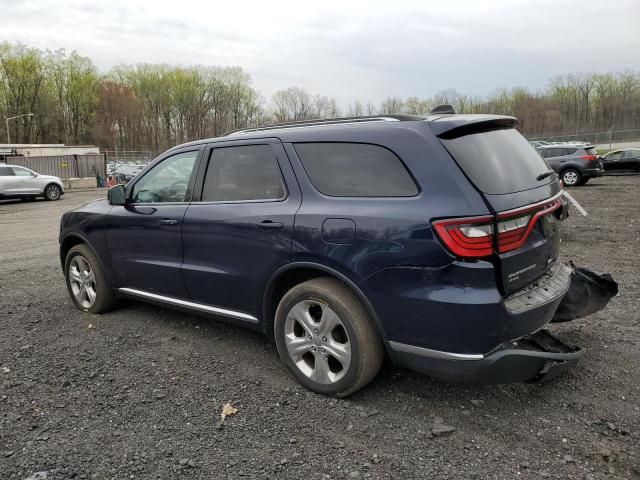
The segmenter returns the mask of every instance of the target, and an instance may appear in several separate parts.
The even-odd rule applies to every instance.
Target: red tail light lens
[[[469,217],[441,220],[432,223],[438,236],[445,245],[454,255],[464,258],[478,258],[490,256],[494,253],[494,242],[496,243],[498,252],[503,253],[518,249],[523,246],[539,218],[552,212],[561,207],[562,203],[559,194],[552,199],[532,205],[500,213],[497,216],[497,240],[494,234],[494,216]]]
[[[456,256],[467,258],[477,258],[489,256],[493,253],[493,216],[485,216],[481,217],[473,217],[435,221],[433,225],[439,237],[448,249]]]
[[[586,156],[581,156],[581,160],[582,159],[586,161],[597,161],[598,159],[599,158],[595,155],[584,155]]]

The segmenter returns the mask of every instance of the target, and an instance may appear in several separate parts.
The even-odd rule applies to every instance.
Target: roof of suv
[[[275,124],[237,130],[225,134],[219,137],[199,140],[179,145],[174,148],[242,138],[246,139],[272,137],[278,137],[286,141],[292,140],[296,133],[302,130],[306,133],[324,130],[329,127],[337,128],[344,127],[349,127],[361,129],[378,128],[383,125],[387,128],[396,128],[402,126],[407,122],[429,122],[435,135],[440,135],[455,129],[464,128],[482,123],[495,123],[506,128],[514,127],[517,123],[517,119],[509,116],[482,114],[451,114],[436,113],[423,116],[388,114],[390,115],[347,117],[317,120],[312,120]]]

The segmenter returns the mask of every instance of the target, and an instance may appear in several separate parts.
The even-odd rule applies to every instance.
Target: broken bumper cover
[[[537,382],[554,378],[578,362],[584,353],[584,349],[568,346],[545,330],[542,330],[516,341],[507,343],[487,355],[475,354],[458,354],[436,351],[410,345],[388,342],[395,363],[406,368],[454,383],[471,384],[498,384],[522,382]]]

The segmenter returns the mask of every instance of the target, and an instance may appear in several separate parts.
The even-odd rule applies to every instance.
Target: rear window
[[[440,139],[445,147],[470,179],[482,192],[490,194],[504,194],[526,190],[550,183],[554,180],[553,175],[540,181],[535,178],[550,169],[547,164],[520,133],[513,129],[496,130],[479,132],[450,139]]]
[[[593,148],[589,148],[585,149],[585,150],[588,155],[597,156],[597,152],[595,148],[591,147]]]
[[[405,197],[418,195],[418,188],[402,162],[392,151],[378,145],[351,143],[296,143],[295,149],[312,183],[317,190],[326,195],[340,197]]]

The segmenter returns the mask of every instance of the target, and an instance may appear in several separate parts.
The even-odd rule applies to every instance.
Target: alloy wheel
[[[47,187],[46,192],[47,199],[52,200],[57,200],[60,196],[60,188],[54,185],[51,185]]]
[[[96,300],[97,294],[95,275],[88,261],[82,255],[77,255],[72,258],[69,266],[69,270],[68,274],[72,292],[76,301],[84,308],[88,309],[92,307]]]
[[[298,369],[306,376],[312,380],[321,384],[331,384],[339,381],[347,373],[351,360],[351,347],[346,328],[337,314],[327,304],[312,300],[305,300],[294,305],[287,314],[284,331],[286,348],[291,359]]]
[[[578,175],[576,172],[572,171],[568,171],[563,174],[563,180],[566,185],[573,185],[577,184],[578,180]]]

